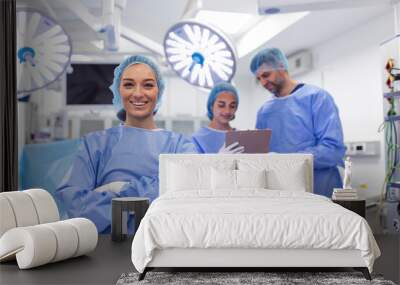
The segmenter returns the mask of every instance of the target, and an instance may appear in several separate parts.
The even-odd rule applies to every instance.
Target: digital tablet
[[[262,130],[256,130],[234,131],[230,131],[226,132],[225,141],[225,145],[228,146],[234,142],[238,142],[240,146],[244,146],[244,153],[269,153],[269,146],[270,140],[272,133],[272,129],[264,129]]]

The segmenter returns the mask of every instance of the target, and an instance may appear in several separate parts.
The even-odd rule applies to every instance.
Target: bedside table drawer
[[[343,207],[356,213],[362,217],[365,218],[366,214],[366,201],[364,200],[332,200],[333,202],[342,206]]]

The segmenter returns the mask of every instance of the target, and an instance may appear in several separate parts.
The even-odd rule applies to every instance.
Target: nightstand
[[[111,236],[113,241],[122,241],[127,239],[128,233],[127,222],[128,224],[128,215],[133,212],[135,216],[135,231],[138,229],[139,225],[147,210],[149,206],[150,202],[149,198],[143,197],[122,197],[118,198],[112,198],[112,219]]]
[[[332,200],[333,202],[342,206],[343,207],[356,213],[362,217],[365,218],[366,208],[366,201],[363,199],[357,199],[355,200]]]

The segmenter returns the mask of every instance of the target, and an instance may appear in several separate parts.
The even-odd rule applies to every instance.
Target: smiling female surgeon
[[[192,143],[179,134],[157,128],[154,119],[154,115],[159,108],[164,87],[164,83],[159,70],[155,63],[142,55],[128,57],[114,70],[114,80],[110,88],[113,93],[113,104],[119,110],[118,116],[124,123],[119,126],[85,135],[72,166],[56,191],[56,195],[60,202],[65,204],[69,217],[87,217],[95,223],[99,232],[110,232],[111,208],[111,198],[133,196],[148,197],[151,201],[158,197],[158,177],[159,153],[195,153],[196,149]]]
[[[215,85],[210,92],[207,103],[207,114],[210,120],[209,126],[201,128],[192,135],[192,140],[196,147],[199,153],[240,153],[244,151],[243,147],[238,145],[238,143],[234,143],[228,146],[225,146],[225,135],[226,131],[235,130],[230,126],[230,122],[235,118],[235,115],[239,102],[238,92],[234,86],[225,82],[220,82]]]

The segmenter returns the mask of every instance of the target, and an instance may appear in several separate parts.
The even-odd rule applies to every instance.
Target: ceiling
[[[366,7],[362,8],[356,8],[339,10],[319,11],[314,11],[272,39],[267,43],[268,45],[281,48],[288,55],[292,54],[300,50],[307,50],[319,45],[327,41],[335,38],[365,23],[390,11],[390,8],[384,7]],[[252,56],[261,48],[254,51],[246,57],[241,59],[241,65],[247,67],[248,67]],[[247,68],[244,72],[248,72]]]
[[[268,45],[281,47],[287,55],[303,49],[309,49],[341,34],[389,11],[391,8],[387,6],[369,6],[360,8],[314,11],[310,13],[279,33],[260,47],[240,59],[238,73],[242,72],[240,66],[245,66],[247,72],[248,62],[252,55],[263,46]],[[97,54],[101,56],[107,53],[111,58],[116,52],[103,52],[102,35],[94,29],[94,23],[101,19],[103,8],[103,0],[17,0],[17,7],[19,8],[27,6],[41,11],[56,20],[66,31],[71,38],[73,45],[74,54]],[[156,46],[161,46],[165,34],[169,27],[181,20],[189,0],[170,0],[166,1],[154,0],[141,1],[137,0],[127,0],[121,16],[121,24],[137,34],[144,37]],[[242,1],[238,0],[203,0],[203,8],[208,10],[232,12],[242,12],[254,15],[254,21],[267,17],[274,17],[274,15],[268,16],[262,16],[257,14],[257,0]],[[120,46],[119,54],[144,53],[150,53],[150,51],[122,38]],[[294,0],[282,0],[281,3],[289,3]],[[88,13],[86,18],[84,12]]]
[[[363,8],[358,8],[323,11],[315,11],[310,13],[309,15],[287,29],[282,33],[278,35],[273,39],[271,41],[272,44],[280,46],[289,54],[301,49],[310,48],[336,37],[369,21],[374,18],[384,14],[388,12],[391,9],[387,7],[365,7]]]

